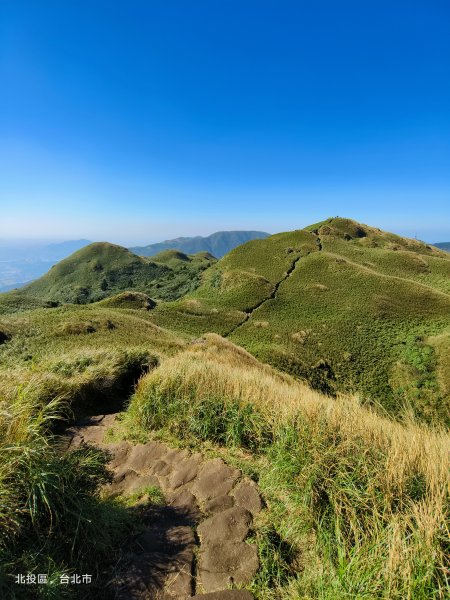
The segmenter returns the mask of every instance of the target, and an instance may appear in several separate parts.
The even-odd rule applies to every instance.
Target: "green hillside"
[[[308,382],[314,388],[332,395],[342,392],[358,392],[363,400],[379,404],[395,415],[408,409],[427,421],[449,421],[448,358],[450,354],[450,257],[448,253],[419,241],[405,238],[347,219],[335,217],[306,228],[251,241],[237,247],[218,262],[206,252],[191,256],[174,249],[164,251],[150,259],[137,256],[122,247],[104,243],[90,245],[57,264],[45,276],[21,290],[0,296],[0,313],[48,307],[63,303],[85,304],[101,300],[105,308],[146,309],[154,323],[186,337],[195,337],[208,332],[218,333],[243,346],[257,357]]]
[[[324,599],[350,598],[363,586],[367,598],[445,598],[449,583],[446,577],[446,487],[448,483],[448,434],[411,422],[397,423],[361,406],[353,397],[330,398],[257,361],[243,349],[212,333],[190,344],[151,322],[155,311],[140,310],[147,297],[135,292],[92,304],[40,309],[0,316],[0,498],[0,597],[7,598],[23,597],[11,593],[16,572],[49,572],[49,586],[42,586],[45,598],[79,598],[78,589],[68,595],[59,580],[66,572],[95,573],[88,597],[104,598],[105,582],[116,576],[118,559],[130,548],[130,539],[142,534],[142,506],[157,524],[161,518],[152,502],[161,503],[163,511],[173,510],[161,489],[146,485],[111,498],[108,491],[111,474],[105,467],[110,456],[90,445],[66,452],[57,433],[72,414],[96,415],[123,409],[113,429],[106,432],[112,442],[124,440],[133,444],[130,455],[152,447],[156,439],[173,448],[184,447],[208,457],[218,457],[257,482],[265,507],[255,520],[251,540],[259,555],[259,569],[249,586],[256,600],[299,598]],[[118,457],[122,469],[130,474],[126,455]]]
[[[107,243],[93,243],[76,252],[50,269],[44,276],[18,291],[0,296],[0,312],[38,307],[43,304],[62,303],[84,304],[101,300],[127,290],[139,291],[159,300],[174,300],[199,286],[201,272],[216,260],[206,253],[190,256],[174,252],[164,252],[150,260],[135,255],[123,247]]]
[[[205,274],[202,286],[178,302],[159,306],[153,314],[155,322],[191,335],[214,331],[243,346],[259,358],[310,382],[313,387],[329,393],[354,390],[370,401],[380,403],[392,413],[410,407],[423,419],[448,420],[449,394],[444,382],[450,344],[450,257],[444,252],[416,240],[409,240],[347,219],[333,218],[305,229],[250,242],[232,251]],[[434,343],[435,336],[439,336],[439,344]]]

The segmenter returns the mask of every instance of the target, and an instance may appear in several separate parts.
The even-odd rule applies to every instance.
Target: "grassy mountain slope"
[[[204,273],[202,284],[196,291],[177,302],[160,306],[155,314],[156,321],[164,326],[169,326],[179,331],[195,335],[203,332],[212,331],[226,335],[246,317],[246,311],[250,311],[270,297],[279,281],[283,279],[301,257],[318,250],[315,235],[302,230],[272,235],[265,240],[253,240],[236,248]]]
[[[206,237],[199,236],[195,237],[182,237],[144,246],[130,248],[131,251],[139,255],[146,256],[153,256],[164,250],[175,249],[187,254],[194,254],[200,252],[210,252],[214,257],[220,258],[236,247],[250,240],[264,238],[270,234],[257,231],[220,231],[212,234]]]
[[[107,243],[94,243],[81,249],[51,268],[48,273],[19,291],[14,292],[13,298],[7,294],[0,296],[0,311],[6,312],[20,298],[25,306],[38,302],[48,302],[84,304],[109,297],[125,290],[133,290],[143,292],[158,299],[174,299],[194,289],[199,283],[200,273],[216,260],[212,257],[204,253],[194,256],[165,253],[150,260],[133,254],[125,248]]]
[[[60,585],[60,576],[66,573],[94,573],[94,580],[87,593],[89,597],[102,598],[106,579],[96,575],[99,568],[110,560],[115,548],[124,543],[129,535],[130,515],[121,502],[111,502],[101,497],[99,487],[109,480],[104,453],[89,447],[67,453],[53,434],[63,419],[71,418],[73,410],[80,414],[96,414],[116,410],[124,404],[138,378],[162,359],[179,351],[185,345],[177,337],[149,322],[147,311],[113,309],[96,305],[70,306],[30,311],[0,316],[0,594],[2,600],[24,598],[79,598],[79,586]],[[24,589],[14,583],[15,574],[23,572],[44,573],[48,574],[48,585],[30,586]]]
[[[37,308],[43,308],[51,306],[51,303],[42,300],[25,294],[18,290],[13,290],[8,292],[0,293],[0,315],[36,309]]]
[[[57,265],[45,276],[23,290],[0,296],[0,312],[50,305],[54,302],[84,303],[109,298],[104,307],[151,309],[153,322],[185,336],[195,336],[212,331],[228,337],[268,363],[308,381],[315,388],[331,394],[341,391],[356,391],[369,401],[382,404],[388,411],[396,413],[409,409],[425,420],[449,421],[449,389],[445,382],[450,345],[450,256],[437,248],[343,218],[332,218],[304,229],[250,241],[234,249],[218,262],[207,252],[189,256],[177,250],[166,250],[150,259],[136,256],[123,248],[109,244],[92,244]],[[149,298],[172,301],[153,304]]]
[[[151,371],[143,377],[114,435],[142,441],[158,439],[200,450],[208,456],[219,456],[257,481],[267,506],[256,522],[252,542],[257,545],[261,566],[251,586],[258,600],[298,598],[327,599],[358,597],[389,598],[443,599],[448,589],[445,560],[446,489],[448,470],[448,435],[411,423],[401,425],[375,414],[350,397],[329,398],[255,359],[243,349],[214,334],[189,344],[151,323],[152,311],[106,307],[104,303],[36,310],[0,316],[0,330],[8,335],[0,345],[0,495],[0,596],[9,598],[11,574],[28,570],[49,573],[49,585],[40,589],[52,598],[66,597],[66,588],[58,585],[60,575],[66,572],[94,572],[96,585],[104,588],[114,548],[129,541],[129,520],[121,498],[112,503],[100,495],[97,487],[108,480],[102,454],[89,447],[73,453],[63,453],[50,429],[68,410],[58,402],[63,397],[74,409],[86,408],[90,414],[111,410],[129,393],[131,384],[147,369]],[[76,589],[68,588],[67,598],[76,598]]]
[[[0,315],[0,341],[0,392],[0,401],[13,398],[21,388],[29,386],[47,402],[61,395],[78,402],[88,402],[93,406],[101,400],[121,396],[125,399],[120,377],[139,377],[141,367],[148,359],[177,351],[184,344],[177,336],[153,324],[149,319],[149,311],[115,308],[98,303],[85,306],[68,305],[50,309],[37,309],[19,313]]]
[[[158,307],[154,315],[156,322],[190,334],[214,331],[227,336],[263,360],[307,380],[316,388],[332,393],[341,390],[353,390],[395,412],[408,405],[424,419],[448,420],[449,398],[437,374],[444,369],[450,338],[450,257],[444,252],[415,240],[409,240],[346,219],[334,218],[306,229],[251,242],[232,251],[205,274],[202,285],[194,292],[176,303]],[[441,336],[437,346],[428,340],[437,335]]]

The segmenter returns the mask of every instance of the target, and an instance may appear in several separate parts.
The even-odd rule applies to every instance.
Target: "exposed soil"
[[[69,450],[85,443],[93,444],[109,451],[113,457],[109,463],[115,477],[105,490],[110,495],[130,494],[149,486],[157,486],[164,494],[167,504],[160,506],[147,502],[144,495],[138,508],[141,530],[124,549],[123,558],[110,585],[112,597],[118,600],[132,599],[145,600],[186,600],[190,598],[209,600],[249,600],[253,597],[250,592],[231,588],[247,585],[256,574],[259,564],[256,545],[245,542],[251,529],[253,516],[262,510],[262,501],[256,485],[238,470],[227,465],[220,459],[205,459],[200,453],[192,454],[185,450],[173,449],[160,442],[133,445],[129,442],[104,443],[105,431],[114,424],[116,414],[90,417],[80,421],[69,429]]]

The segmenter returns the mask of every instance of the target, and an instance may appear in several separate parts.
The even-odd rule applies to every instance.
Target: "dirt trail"
[[[281,284],[291,277],[297,265],[301,258],[305,258],[300,255],[295,258],[283,277],[279,281],[275,283],[271,293],[251,308],[246,311],[244,318],[224,335],[224,337],[228,337],[247,322],[253,314],[253,313],[267,302],[271,300],[276,299],[279,288]],[[322,251],[322,243],[317,231],[313,232],[316,236],[316,242],[318,251]]]
[[[244,590],[231,590],[227,588],[248,584],[256,573],[259,565],[256,546],[245,541],[251,529],[253,517],[262,510],[262,501],[256,485],[238,470],[227,465],[220,459],[205,460],[201,454],[192,454],[185,450],[173,449],[160,442],[134,445],[128,442],[104,443],[105,432],[114,424],[116,415],[100,415],[79,421],[67,431],[70,437],[69,450],[85,443],[93,444],[111,452],[110,466],[114,475],[113,481],[105,488],[109,495],[130,494],[147,486],[157,486],[164,492],[166,505],[160,506],[146,502],[145,497],[138,508],[141,529],[127,545],[123,559],[117,569],[115,578],[110,584],[112,597],[118,600],[132,599],[143,600],[185,600],[189,599],[220,600],[252,600],[252,594]]]
[[[294,271],[296,266],[298,262],[303,256],[299,256],[294,259],[291,265],[286,272],[283,278],[276,282],[271,293],[251,308],[245,311],[245,315],[242,321],[241,321],[226,333],[225,332],[224,337],[228,337],[231,335],[245,323],[248,321],[255,311],[263,305],[270,300],[275,299],[280,285],[290,277]]]

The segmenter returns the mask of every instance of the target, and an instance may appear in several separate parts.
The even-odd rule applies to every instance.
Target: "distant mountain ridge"
[[[84,239],[77,240],[72,240],[48,244],[38,251],[38,258],[42,260],[59,261],[65,258],[74,252],[92,243],[90,240]]]
[[[143,256],[152,256],[162,251],[172,249],[178,250],[186,254],[195,254],[199,252],[208,252],[217,258],[220,258],[236,247],[250,240],[267,238],[270,234],[259,231],[219,231],[205,237],[200,236],[192,237],[181,237],[145,246],[138,246],[129,248],[133,253]]]
[[[450,252],[450,242],[443,242],[439,243],[435,243],[434,246],[446,251]]]
[[[26,261],[30,262],[49,261],[54,261],[56,262],[65,258],[72,253],[93,242],[86,239],[78,239],[49,243],[42,241],[29,240],[17,241],[0,240],[0,262],[13,262]]]

